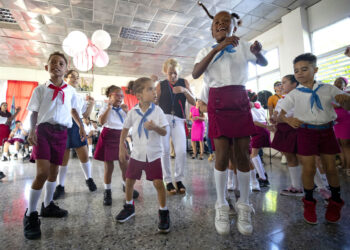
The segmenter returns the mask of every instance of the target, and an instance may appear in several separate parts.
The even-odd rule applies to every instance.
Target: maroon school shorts
[[[162,170],[161,159],[159,158],[151,162],[146,162],[138,161],[132,158],[130,158],[126,173],[126,178],[130,179],[134,179],[140,180],[142,174],[142,170],[144,170],[146,174],[146,179],[150,181],[156,180],[158,179],[162,180],[163,179]]]

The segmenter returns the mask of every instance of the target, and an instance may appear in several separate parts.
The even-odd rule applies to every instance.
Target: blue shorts
[[[79,128],[74,119],[72,119],[73,123],[73,126],[67,130],[67,134],[68,136],[66,145],[66,149],[75,148],[79,148],[87,145],[87,140],[81,141],[79,132]]]

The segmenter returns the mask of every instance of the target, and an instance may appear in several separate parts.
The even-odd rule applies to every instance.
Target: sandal
[[[166,186],[167,192],[171,195],[175,195],[177,191],[176,190],[172,182],[168,183]]]
[[[203,155],[200,155],[199,160],[203,160]]]
[[[194,154],[192,154],[191,158],[194,159],[196,158],[196,155]]]
[[[176,185],[179,193],[181,194],[185,194],[186,193],[186,189],[182,182],[181,181],[177,181],[179,182],[176,182]]]

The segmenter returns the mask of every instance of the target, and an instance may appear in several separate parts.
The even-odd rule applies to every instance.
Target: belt
[[[304,128],[318,130],[325,130],[333,127],[334,123],[333,121],[325,124],[318,125],[308,124],[301,124],[301,126],[299,127]]]
[[[59,124],[54,124],[46,123],[41,124],[48,127],[49,127],[55,130],[62,131],[63,131],[67,129],[67,127]]]

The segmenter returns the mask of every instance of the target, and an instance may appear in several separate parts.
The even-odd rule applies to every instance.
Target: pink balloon
[[[101,50],[100,50],[98,54],[94,57],[93,58],[94,65],[97,67],[103,67],[107,66],[109,62],[109,58],[107,53],[105,51]]]

